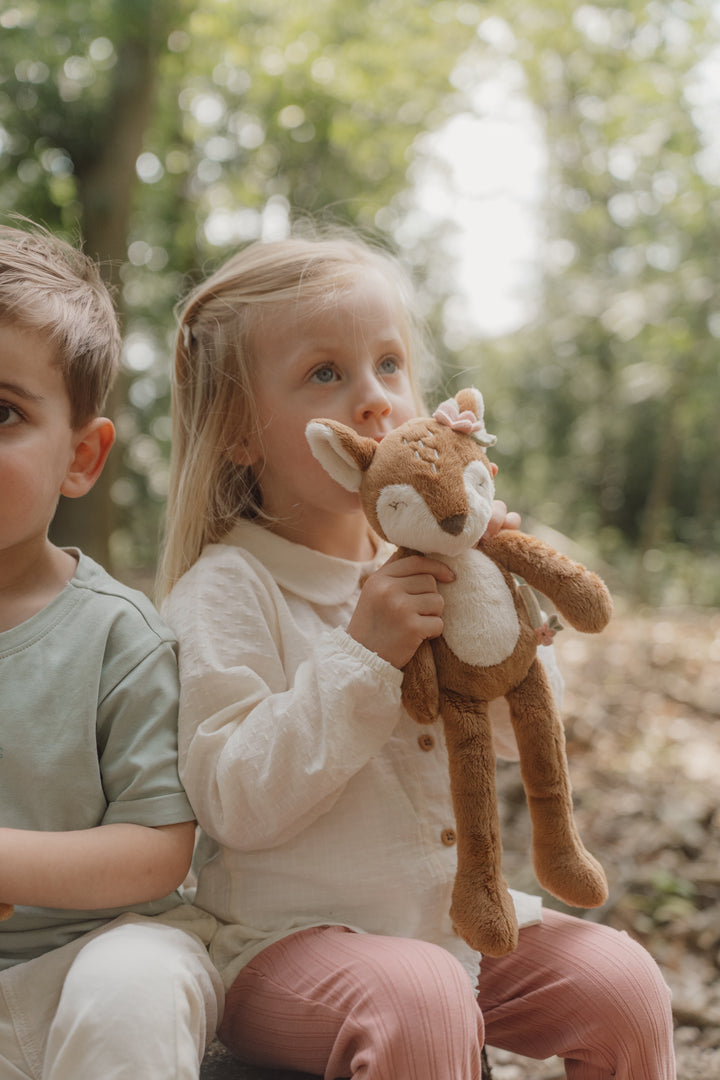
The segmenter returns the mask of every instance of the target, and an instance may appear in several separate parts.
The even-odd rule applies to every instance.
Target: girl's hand
[[[483,538],[490,538],[497,534],[501,529],[520,529],[521,519],[519,514],[515,512],[508,512],[506,504],[504,502],[496,500],[493,504],[493,513]]]
[[[394,556],[369,577],[363,586],[357,606],[346,631],[352,638],[397,668],[402,669],[409,661],[423,640],[440,636],[443,630],[442,614],[444,602],[437,588],[438,582],[449,583],[454,580],[454,574],[443,562],[420,555],[401,557]]]

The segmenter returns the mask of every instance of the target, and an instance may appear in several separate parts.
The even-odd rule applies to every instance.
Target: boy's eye
[[[324,365],[318,368],[312,373],[311,378],[314,381],[324,384],[328,384],[332,382],[337,378],[337,374],[332,366],[328,365]]]
[[[14,426],[21,421],[21,417],[17,410],[8,404],[0,402],[0,426],[5,427]]]

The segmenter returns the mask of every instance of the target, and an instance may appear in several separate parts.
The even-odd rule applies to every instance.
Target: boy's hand
[[[443,562],[420,555],[402,557],[394,556],[367,579],[362,589],[358,603],[347,629],[350,636],[400,670],[411,658],[423,640],[440,636],[443,630],[442,614],[444,602],[437,588],[438,582],[449,583],[454,580],[454,574]]]
[[[521,519],[519,514],[515,512],[508,512],[506,504],[502,501],[496,500],[493,504],[493,514],[483,537],[489,539],[503,529],[519,529],[521,524]]]

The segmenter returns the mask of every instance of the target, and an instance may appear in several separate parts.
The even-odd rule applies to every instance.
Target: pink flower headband
[[[460,412],[456,399],[452,398],[439,405],[432,417],[439,423],[448,426],[454,431],[470,435],[483,446],[493,446],[497,441],[496,436],[490,434],[486,431],[482,414],[478,417],[471,409]]]

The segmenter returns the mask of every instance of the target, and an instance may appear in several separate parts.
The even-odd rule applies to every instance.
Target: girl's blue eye
[[[312,374],[311,378],[315,381],[324,384],[328,384],[335,380],[336,376],[335,370],[329,365],[326,365],[315,370]]]
[[[393,356],[385,356],[380,362],[379,369],[382,374],[387,375],[395,374],[399,369],[399,361]]]

